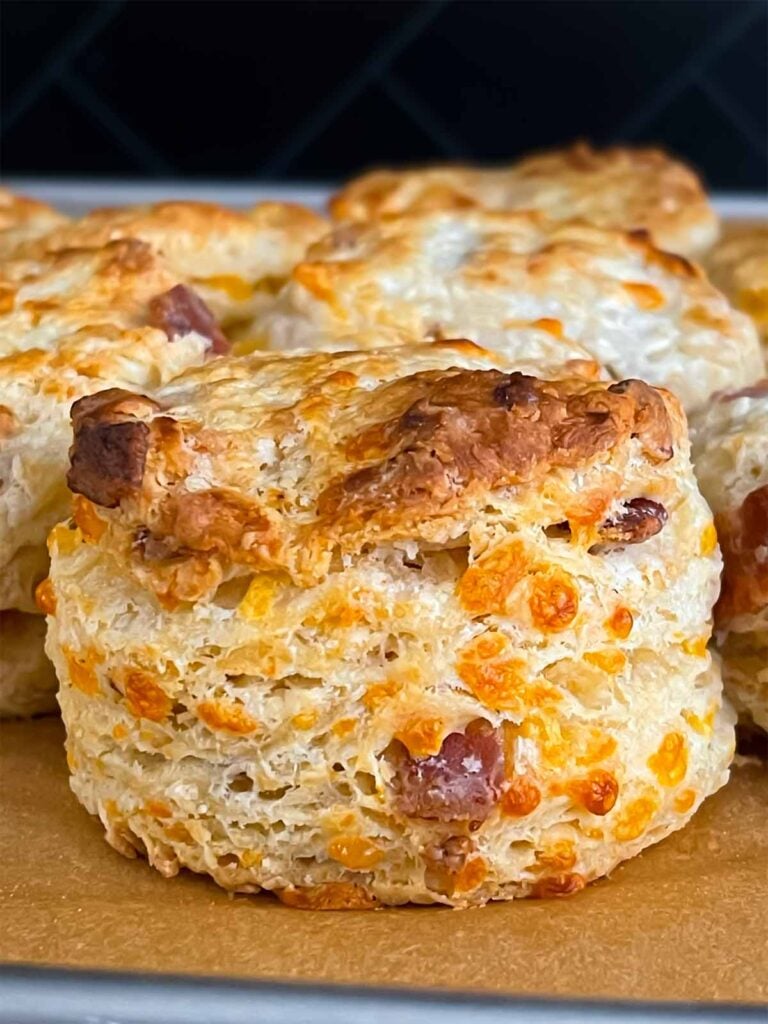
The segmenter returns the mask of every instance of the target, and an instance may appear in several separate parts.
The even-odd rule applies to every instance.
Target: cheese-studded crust
[[[4,187],[0,187],[0,259],[8,258],[19,248],[33,242],[54,229],[66,223],[68,218],[51,207],[37,200],[14,193]]]
[[[294,203],[263,202],[246,211],[239,211],[211,203],[184,201],[169,201],[150,205],[97,209],[80,219],[64,225],[22,250],[20,254],[32,256],[69,249],[101,247],[116,240],[130,238],[145,242],[162,255],[170,270],[181,280],[193,287],[225,325],[249,318],[270,299],[284,281],[293,265],[301,259],[309,245],[326,232],[328,222],[310,210]]]
[[[542,378],[496,367],[494,357],[462,342],[375,351],[215,360],[151,394],[114,389],[74,405],[70,484],[77,494],[73,519],[52,531],[48,650],[58,672],[74,791],[102,819],[110,842],[125,854],[143,853],[166,876],[186,866],[239,891],[271,890],[292,907],[358,909],[408,901],[466,906],[520,895],[565,896],[685,823],[704,798],[725,783],[733,747],[733,719],[707,646],[721,562],[708,509],[694,484],[683,412],[674,396],[641,383]]]
[[[723,654],[725,682],[738,708],[750,714],[759,725],[768,731],[768,383],[767,379],[739,392],[719,394],[705,412],[695,418],[694,458],[696,471],[702,491],[712,507],[725,562],[722,591],[716,609],[716,635]]]
[[[25,716],[56,711],[56,679],[53,666],[46,656],[44,648],[46,625],[45,620],[40,614],[28,614],[13,610],[0,611],[0,718]]]
[[[558,337],[583,347],[618,378],[635,377],[675,390],[689,410],[703,403],[715,389],[743,386],[762,374],[764,363],[754,326],[746,316],[733,310],[695,264],[655,248],[643,234],[629,234],[576,223],[548,224],[538,214],[470,211],[387,218],[370,224],[343,225],[311,248],[272,307],[259,319],[256,331],[272,348],[288,349],[318,344],[328,348],[348,347],[350,335],[356,335],[361,345],[369,344],[365,332],[372,326],[393,342],[459,335],[505,353],[509,331],[534,322],[545,326]]]
[[[731,228],[725,238],[706,255],[705,264],[712,280],[726,295],[737,308],[741,309],[754,319],[765,346],[768,345],[768,225],[752,225]]]
[[[581,219],[601,227],[631,230],[646,229],[660,247],[692,257],[703,252],[718,238],[718,220],[699,178],[689,167],[659,149],[614,147],[600,151],[582,142],[568,148],[531,155],[507,167],[487,168],[444,166],[399,171],[383,170],[370,172],[346,185],[331,201],[330,208],[335,219],[362,221],[384,216],[477,208],[492,210],[538,210],[555,220]]]

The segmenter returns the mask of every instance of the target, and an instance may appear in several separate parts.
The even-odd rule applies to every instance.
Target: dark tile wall
[[[1,7],[3,98],[0,159],[5,174],[323,179],[340,178],[368,165],[454,158],[497,160],[583,135],[601,143],[618,140],[662,142],[697,163],[715,188],[768,190],[768,4],[763,0],[497,0],[324,2],[167,2],[44,2],[5,0]]]

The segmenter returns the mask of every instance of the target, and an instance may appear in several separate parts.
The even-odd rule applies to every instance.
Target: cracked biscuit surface
[[[342,225],[311,248],[273,304],[257,321],[256,330],[269,347],[285,350],[310,345],[345,348],[354,334],[360,346],[461,335],[504,354],[509,332],[534,323],[568,344],[577,344],[618,378],[637,377],[675,391],[689,410],[701,404],[717,389],[748,384],[764,372],[764,360],[753,323],[727,303],[696,265],[653,247],[644,234],[630,234],[577,223],[552,224],[530,213],[491,213],[472,210],[387,218],[374,223]]]
[[[117,388],[76,403],[69,483],[77,494],[74,518],[52,531],[48,651],[57,668],[74,793],[100,819],[111,844],[127,855],[142,854],[167,877],[187,867],[237,891],[271,890],[290,906],[323,909],[420,902],[467,906],[524,895],[566,896],[685,823],[704,798],[725,783],[733,748],[733,718],[707,647],[720,567],[717,545],[701,546],[713,524],[691,473],[684,416],[675,397],[637,381],[615,383],[521,372],[471,345],[446,343],[374,351],[214,360],[148,395]]]
[[[567,148],[528,156],[507,167],[485,169],[450,165],[398,171],[376,170],[350,182],[331,200],[331,212],[336,219],[361,221],[398,214],[479,208],[498,211],[537,210],[555,220],[583,220],[601,227],[648,231],[660,247],[692,257],[701,254],[718,238],[718,219],[696,174],[684,164],[658,149],[614,147],[599,151],[582,142]]]
[[[716,636],[723,655],[723,672],[726,685],[738,709],[750,715],[759,726],[768,731],[768,379],[740,391],[718,395],[705,412],[694,418],[694,462],[701,489],[714,511],[718,535],[724,558],[723,587],[716,608]]]

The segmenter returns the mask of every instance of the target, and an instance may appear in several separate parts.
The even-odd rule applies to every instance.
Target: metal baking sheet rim
[[[0,1023],[5,1024],[328,1024],[403,1024],[456,1024],[470,1020],[475,1024],[590,1024],[637,1024],[651,1019],[657,1024],[716,1021],[737,1024],[766,1021],[766,1007],[749,1005],[548,1000],[449,992],[242,981],[172,975],[144,975],[7,965],[0,969]]]
[[[234,206],[247,206],[268,199],[301,203],[317,209],[323,208],[334,189],[331,185],[312,183],[285,184],[256,182],[252,185],[242,183],[206,181],[192,182],[172,179],[149,182],[88,180],[74,179],[69,181],[32,177],[9,178],[3,183],[13,190],[28,194],[74,215],[79,214],[98,206],[153,202],[171,199],[191,199],[222,202]],[[712,200],[720,216],[729,219],[768,218],[768,193],[715,193]]]
[[[389,1024],[451,1024],[471,1018],[474,1024],[515,1024],[581,1024],[607,1022],[632,1024],[652,1018],[655,1024],[714,1021],[729,1022],[766,1021],[766,1007],[722,1004],[691,1004],[583,1001],[521,998],[464,993],[242,981],[224,979],[75,970],[19,965],[0,965],[0,1024],[257,1024]],[[170,198],[225,202],[233,206],[246,206],[268,199],[298,202],[318,209],[323,208],[333,188],[316,184],[287,185],[161,181],[151,183],[74,181],[64,182],[34,177],[6,180],[7,187],[33,196],[74,215],[97,206],[161,201]],[[719,214],[726,219],[768,218],[768,195],[714,194],[714,204]]]

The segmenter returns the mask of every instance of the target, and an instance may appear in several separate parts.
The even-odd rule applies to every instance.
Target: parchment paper
[[[0,780],[2,784],[0,927],[0,960],[40,964],[326,982],[428,987],[564,997],[768,1001],[768,765],[734,768],[731,784],[706,803],[691,825],[572,898],[542,901],[525,900],[466,911],[432,908],[324,913],[291,910],[268,896],[229,896],[205,878],[184,874],[166,881],[140,860],[128,861],[105,845],[99,824],[89,817],[68,790],[61,723],[50,718],[0,727]]]

